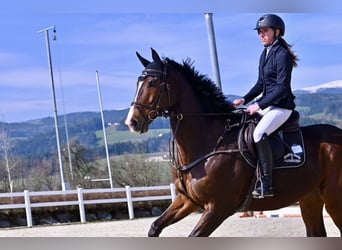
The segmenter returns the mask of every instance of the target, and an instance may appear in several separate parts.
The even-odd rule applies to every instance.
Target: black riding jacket
[[[271,48],[266,59],[266,47],[260,56],[259,67],[259,73],[257,82],[247,94],[243,97],[246,104],[261,94],[263,95],[257,101],[260,108],[264,109],[270,106],[274,106],[293,110],[295,107],[294,101],[295,97],[292,92],[291,87],[291,77],[293,66],[291,55],[287,50],[280,42],[276,42]]]

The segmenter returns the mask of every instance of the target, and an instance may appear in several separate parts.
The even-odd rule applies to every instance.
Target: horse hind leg
[[[317,189],[305,197],[300,202],[303,217],[307,230],[307,236],[325,236],[327,235],[325,230],[323,218],[323,204],[340,232],[340,236],[342,236],[342,196],[340,195],[342,192],[342,146],[334,143],[321,143],[320,148],[319,163],[324,173],[324,177],[320,186],[320,190]]]
[[[326,230],[324,225],[323,214],[323,209],[324,203],[319,194],[319,190],[314,190],[314,191],[310,193],[304,197],[299,201],[300,203],[300,207],[303,220],[305,224],[306,230],[306,235],[309,237],[326,237],[327,235]]]
[[[342,195],[341,197],[342,189],[342,146],[335,144],[323,143],[321,147],[321,157],[324,161],[324,165],[327,170],[327,176],[321,191],[323,200],[324,200],[326,210],[331,217],[334,223],[340,231],[340,235],[342,238]]]
[[[328,213],[331,217],[334,223],[339,230],[340,234],[340,237],[342,237],[342,203],[341,199],[338,200],[340,200],[338,204],[334,205],[334,203],[329,204],[331,203],[326,204],[326,209]]]
[[[191,213],[199,210],[200,208],[195,204],[183,195],[184,194],[179,193],[164,213],[153,222],[148,233],[149,238],[150,237],[158,237],[164,228],[179,221],[184,218]]]

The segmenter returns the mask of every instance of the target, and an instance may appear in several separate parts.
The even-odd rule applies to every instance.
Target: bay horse
[[[159,236],[164,228],[199,210],[203,211],[199,220],[189,236],[208,236],[227,218],[237,212],[251,192],[251,183],[255,175],[255,169],[246,163],[237,144],[242,116],[210,79],[196,71],[190,59],[186,59],[179,63],[169,58],[161,58],[156,51],[152,49],[152,61],[147,60],[137,52],[137,56],[145,68],[138,79],[136,93],[125,122],[131,132],[144,133],[148,131],[149,126],[157,117],[162,116],[169,118],[176,153],[174,157],[173,168],[174,179],[177,191],[177,196],[163,214],[152,223],[147,236]],[[245,210],[254,211],[274,210],[291,205],[299,201],[302,216],[306,229],[306,236],[327,236],[323,218],[323,205],[342,235],[342,130],[334,126],[321,124],[301,127],[305,147],[306,159],[304,166],[290,169],[285,168],[273,171],[274,188],[276,192],[275,196],[262,199],[256,199],[252,198]],[[193,163],[193,167],[183,168]]]

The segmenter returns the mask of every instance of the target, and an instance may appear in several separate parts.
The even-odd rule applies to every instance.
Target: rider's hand
[[[248,106],[246,111],[248,111],[246,112],[250,115],[256,114],[255,113],[260,110],[260,108],[258,104],[259,103],[255,103],[253,104]]]
[[[242,98],[238,99],[235,99],[233,102],[234,107],[236,108],[240,105],[244,104],[245,100]]]

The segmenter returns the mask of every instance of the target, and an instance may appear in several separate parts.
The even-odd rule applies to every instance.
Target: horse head
[[[125,123],[129,128],[131,132],[146,133],[149,126],[157,117],[166,115],[170,106],[169,100],[168,87],[166,80],[167,66],[167,62],[162,60],[156,51],[151,48],[153,61],[151,62],[143,57],[137,52],[136,53],[139,60],[145,68],[140,76],[138,77],[136,93],[128,114]]]

